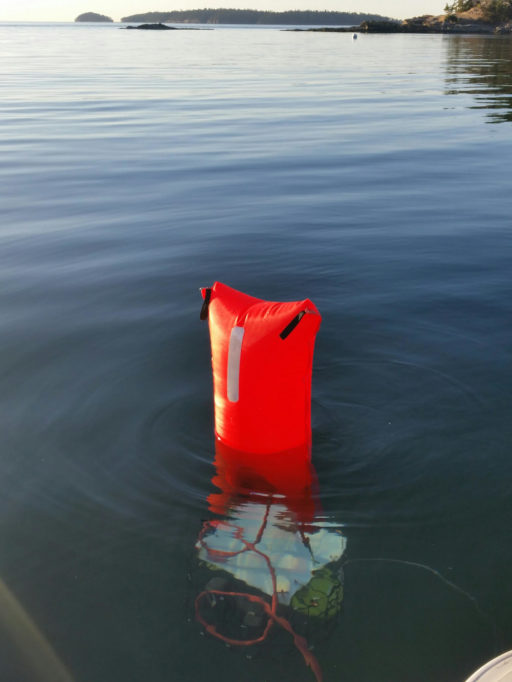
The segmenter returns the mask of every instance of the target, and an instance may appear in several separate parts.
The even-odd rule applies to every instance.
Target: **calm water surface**
[[[512,646],[511,529],[512,251],[510,165],[512,146],[512,43],[509,38],[478,37],[321,35],[246,28],[156,33],[118,30],[116,25],[4,25],[0,25],[0,379],[1,383],[0,518],[0,679],[4,682],[210,682],[307,682],[315,679],[287,632],[277,626],[253,653],[202,635],[194,613],[194,597],[205,586],[195,547],[204,521],[214,517],[206,498],[216,492],[208,331],[199,320],[199,287],[220,280],[261,298],[284,300],[311,297],[323,314],[313,377],[313,459],[319,479],[318,524],[343,533],[344,597],[339,615],[327,628],[312,624],[309,638],[326,682],[461,682],[476,666]],[[230,512],[237,523],[243,517],[244,501]]]

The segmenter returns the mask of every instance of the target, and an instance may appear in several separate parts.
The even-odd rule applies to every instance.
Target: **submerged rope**
[[[199,542],[209,555],[221,559],[225,559],[241,555],[246,552],[252,551],[263,558],[269,571],[272,582],[271,604],[261,597],[249,593],[228,591],[212,589],[203,591],[195,598],[195,611],[196,619],[205,629],[210,634],[229,645],[240,646],[251,646],[264,641],[274,622],[292,635],[295,646],[304,658],[305,663],[312,671],[317,682],[322,682],[323,678],[319,662],[310,650],[306,639],[294,631],[290,622],[285,618],[277,614],[278,599],[277,594],[277,581],[275,571],[271,563],[269,556],[260,550],[256,546],[260,541],[268,521],[270,508],[269,504],[255,541],[251,543],[242,537],[244,531],[241,527],[230,524],[236,531],[236,537],[243,543],[244,547],[237,551],[216,550],[208,547],[203,537],[207,531],[214,523],[206,522],[199,537]],[[253,603],[257,603],[262,607],[268,618],[267,623],[261,635],[253,640],[239,640],[228,637],[219,632],[213,624],[209,623],[201,616],[200,605],[202,600],[212,594],[221,596],[242,597]]]

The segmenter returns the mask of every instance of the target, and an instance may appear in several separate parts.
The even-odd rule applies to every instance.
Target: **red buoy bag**
[[[309,300],[289,302],[269,302],[247,295],[216,281],[212,288],[201,289],[204,300],[201,317],[209,320],[213,372],[215,427],[216,436],[229,447],[244,452],[259,454],[271,454],[307,446],[308,453],[311,441],[311,379],[315,337],[321,322],[321,317],[315,305]]]

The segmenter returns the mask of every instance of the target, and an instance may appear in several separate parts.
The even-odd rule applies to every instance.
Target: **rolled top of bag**
[[[315,337],[321,322],[321,317],[315,305],[308,299],[290,302],[271,302],[249,296],[217,281],[213,286],[201,290],[204,300],[200,319],[208,319],[211,339],[215,417],[215,431],[218,438],[232,448],[250,453],[270,454],[311,444],[311,379]]]

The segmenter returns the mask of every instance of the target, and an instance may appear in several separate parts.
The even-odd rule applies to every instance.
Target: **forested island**
[[[107,23],[113,23],[113,19],[107,16],[93,12],[87,12],[82,14],[75,18],[74,22],[95,22],[102,23],[100,22]]]
[[[131,15],[120,19],[123,22],[180,23],[218,24],[247,24],[270,25],[323,25],[327,26],[346,25],[357,25],[364,21],[384,21],[386,17],[373,14],[330,11],[287,11],[279,12],[238,9],[204,9],[161,12],[157,11]]]

